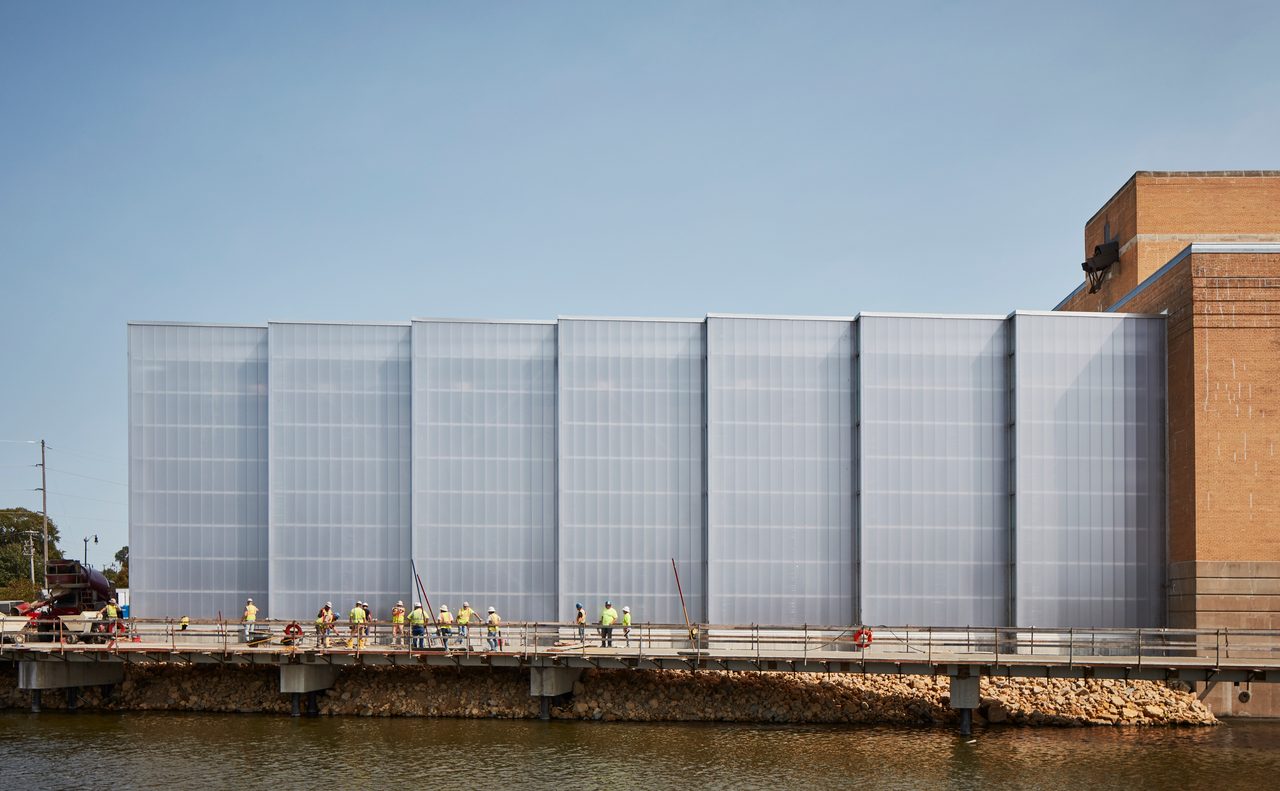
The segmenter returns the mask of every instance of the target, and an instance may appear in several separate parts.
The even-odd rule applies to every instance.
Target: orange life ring
[[[870,629],[863,627],[854,634],[854,643],[859,649],[864,649],[870,646],[873,640],[873,635]]]
[[[298,622],[295,621],[288,624],[284,629],[284,636],[292,638],[297,638],[302,636],[303,630],[301,626]]]

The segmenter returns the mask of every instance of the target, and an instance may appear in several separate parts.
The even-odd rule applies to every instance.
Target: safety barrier
[[[607,635],[598,623],[582,627],[572,623],[510,622],[501,626],[492,649],[487,625],[471,625],[464,636],[455,623],[447,639],[433,622],[416,641],[409,623],[398,636],[388,621],[367,622],[363,635],[352,633],[351,624],[338,623],[331,632],[318,632],[312,623],[263,619],[254,623],[247,636],[243,623],[224,620],[191,620],[185,626],[176,619],[119,619],[115,622],[65,615],[52,630],[36,631],[27,620],[7,617],[0,621],[0,640],[7,645],[55,650],[126,649],[186,651],[272,651],[370,652],[408,655],[425,652],[460,654],[514,654],[524,656],[606,655],[636,658],[678,656],[694,659],[725,655],[763,661],[864,660],[935,663],[956,660],[997,663],[1025,661],[1066,665],[1125,661],[1137,665],[1195,659],[1207,667],[1235,661],[1267,665],[1280,663],[1280,630],[1201,629],[1078,629],[875,626],[633,624],[628,631],[616,624]]]

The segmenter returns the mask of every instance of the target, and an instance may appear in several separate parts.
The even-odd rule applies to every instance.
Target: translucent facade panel
[[[1006,322],[1001,319],[860,316],[858,323],[860,538],[862,620],[872,624],[964,626],[1008,625],[1008,569],[1010,548],[1007,351]]]
[[[708,574],[709,620],[714,623],[809,624],[839,625],[852,623],[855,579],[853,540],[852,399],[853,325],[851,321],[712,318],[707,319],[708,379]]]
[[[506,620],[555,620],[555,447],[556,393],[555,326],[551,324],[448,322],[414,322],[414,512],[413,555],[434,607],[447,604],[455,611],[466,600],[479,610],[494,605]]]
[[[1142,627],[1162,624],[1165,545],[1165,327],[1163,318],[1024,314],[1014,317],[1015,411],[1016,625],[1063,627]]]
[[[239,617],[246,597],[264,600],[267,592],[267,328],[130,324],[129,329],[129,481],[131,614],[143,617]]]
[[[410,326],[270,323],[270,591],[268,617],[310,619],[326,600],[332,600],[338,612],[346,613],[358,598],[369,602],[377,618],[387,619],[393,603],[412,594],[409,567],[411,467],[411,331]]]
[[[703,325],[699,322],[565,319],[559,323],[559,383],[560,579],[559,617],[571,618],[575,601],[583,601],[594,620],[606,599],[612,599],[617,608],[630,605],[635,622],[676,623],[684,620],[670,561],[677,560],[690,619],[705,620],[703,498]]]

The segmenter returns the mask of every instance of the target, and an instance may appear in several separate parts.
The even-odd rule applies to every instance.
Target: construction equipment
[[[117,623],[103,620],[100,616],[102,609],[115,598],[115,589],[100,572],[77,561],[65,559],[50,559],[46,566],[49,591],[45,598],[29,603],[21,603],[13,608],[14,617],[26,619],[27,623],[21,630],[26,640],[49,641],[64,639],[68,642],[110,640]]]

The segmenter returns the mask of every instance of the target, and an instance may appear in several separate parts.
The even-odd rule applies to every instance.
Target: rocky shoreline
[[[949,707],[949,685],[946,677],[829,675],[772,672],[587,670],[574,685],[573,693],[555,701],[551,718],[569,720],[867,724],[918,726],[952,724],[956,715]],[[975,714],[976,725],[1051,726],[1197,726],[1217,724],[1215,716],[1189,692],[1164,683],[1135,681],[983,678],[981,707]],[[320,694],[321,715],[486,718],[538,718],[541,702],[529,696],[528,672],[512,669],[383,668],[357,667],[342,669],[333,688]],[[82,710],[224,712],[289,714],[292,700],[279,692],[279,675],[275,667],[127,666],[124,682],[106,696],[99,689],[83,689],[78,703]],[[0,663],[0,708],[29,708],[29,694],[17,689],[16,666]],[[64,709],[65,696],[54,690],[43,694],[43,709]]]

